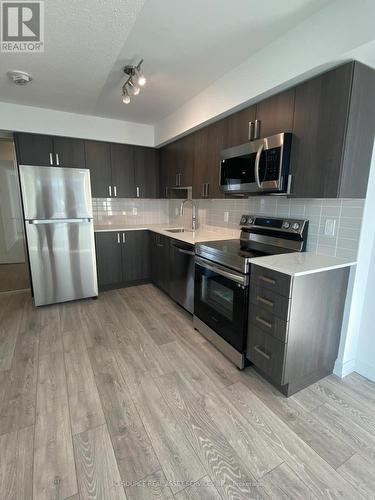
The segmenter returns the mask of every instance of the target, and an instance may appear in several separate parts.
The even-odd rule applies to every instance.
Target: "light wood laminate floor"
[[[343,380],[330,376],[287,400],[250,368],[240,372],[192,328],[191,318],[151,284],[101,294],[99,299],[35,309],[27,292],[0,296],[0,499],[12,500],[155,499],[197,500],[270,498],[275,499],[375,499],[375,384],[355,374]]]

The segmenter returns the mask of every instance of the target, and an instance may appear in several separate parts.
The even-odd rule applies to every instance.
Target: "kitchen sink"
[[[182,228],[177,228],[175,229],[165,229],[166,232],[175,233],[183,233],[188,231]]]

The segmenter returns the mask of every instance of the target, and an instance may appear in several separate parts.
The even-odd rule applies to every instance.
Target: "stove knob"
[[[246,224],[247,220],[248,219],[244,216],[242,216],[241,219],[240,224],[243,225],[241,224]]]
[[[253,224],[254,223],[254,219],[252,218],[248,218],[247,222],[249,223],[247,224]]]
[[[287,221],[284,222],[282,227],[285,229],[289,229],[290,227],[290,223]]]
[[[299,230],[300,226],[300,224],[298,223],[294,223],[293,222],[292,229],[296,231]]]

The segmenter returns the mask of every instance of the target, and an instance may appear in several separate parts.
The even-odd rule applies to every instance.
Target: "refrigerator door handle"
[[[39,220],[28,220],[29,224],[39,225],[42,224],[46,224],[67,223],[91,223],[92,219],[88,218],[84,218],[80,219],[59,219]]]

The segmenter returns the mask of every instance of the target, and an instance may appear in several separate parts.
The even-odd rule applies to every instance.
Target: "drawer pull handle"
[[[271,358],[271,356],[265,352],[263,350],[260,345],[256,345],[255,347],[254,345],[254,350],[263,357],[268,360],[272,359]]]
[[[271,324],[273,323],[269,322],[258,316],[256,316],[256,321],[257,321],[261,324],[271,329],[273,325]]]
[[[274,285],[276,285],[277,281],[274,279],[270,278],[266,276],[261,275],[260,277],[259,275],[259,280],[261,280],[267,283]]]
[[[274,302],[262,297],[258,295],[257,298],[258,301],[267,305],[271,307],[275,306],[274,305]]]

